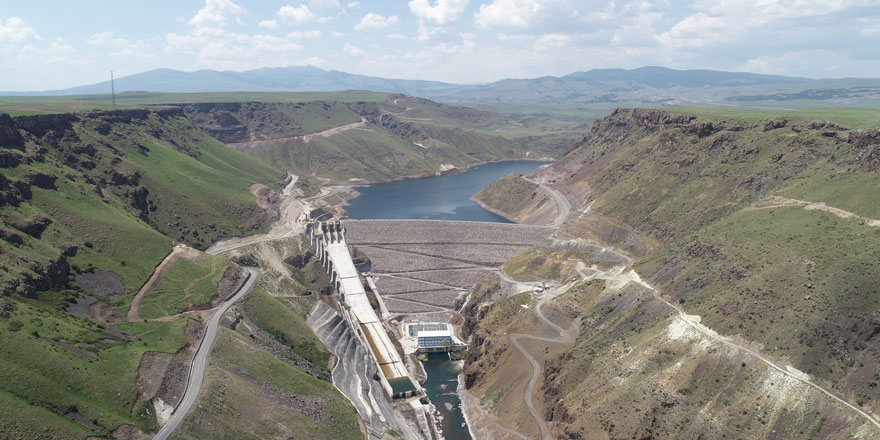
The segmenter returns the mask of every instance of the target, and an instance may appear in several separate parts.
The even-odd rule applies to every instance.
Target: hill
[[[876,318],[880,296],[876,268],[880,229],[880,136],[873,111],[780,112],[621,109],[596,124],[574,152],[533,176],[563,193],[579,211],[558,234],[559,247],[534,250],[516,259],[517,268],[532,268],[531,277],[546,277],[551,272],[567,287],[543,308],[560,326],[575,322],[573,345],[546,344],[539,389],[538,410],[557,434],[569,438],[681,438],[685,437],[792,438],[874,438],[880,436],[874,423],[851,408],[875,415],[880,407],[880,341]],[[523,362],[520,353],[504,334],[519,333],[546,337],[557,333],[535,316],[528,297],[516,297],[470,313],[474,347],[465,368],[469,388],[499,413],[528,415],[522,405],[522,386],[528,375],[502,366]],[[602,248],[616,248],[627,257],[613,256]],[[840,398],[840,402],[819,391],[820,387]],[[535,433],[534,422],[521,428]]]
[[[182,312],[208,306],[240,281],[239,268],[222,258],[205,256],[193,248],[185,252],[189,257],[170,262],[166,270],[156,269],[158,279],[145,302],[144,319],[125,319],[134,297],[177,241],[202,249],[219,237],[248,234],[263,230],[272,220],[271,213],[261,209],[249,188],[256,183],[275,186],[283,176],[279,170],[225,146],[193,125],[179,109],[147,109],[19,116],[0,115],[0,267],[0,347],[4,377],[0,392],[0,438],[69,438],[136,430],[151,432],[157,428],[156,401],[174,402],[182,389],[185,367],[199,339],[203,323]]]
[[[318,177],[338,181],[356,178],[371,180],[386,180],[408,176],[432,175],[451,167],[463,168],[480,162],[516,158],[560,157],[568,151],[584,121],[534,116],[504,116],[489,112],[444,105],[422,99],[399,95],[380,95],[373,100],[343,102],[330,99],[292,103],[285,102],[198,103],[181,105],[188,118],[213,136],[240,151],[298,175]]]

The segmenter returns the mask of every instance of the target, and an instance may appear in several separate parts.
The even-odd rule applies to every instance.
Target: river
[[[346,206],[347,215],[354,219],[421,219],[462,220],[509,223],[506,219],[488,211],[471,201],[470,197],[493,181],[507,174],[516,173],[526,174],[549,162],[525,161],[506,161],[477,166],[457,174],[389,182],[358,188],[360,195]],[[440,428],[446,440],[472,440],[465,422],[457,392],[458,378],[462,361],[451,361],[446,353],[430,354],[423,365],[427,374],[427,380],[423,385],[428,397],[442,416]]]

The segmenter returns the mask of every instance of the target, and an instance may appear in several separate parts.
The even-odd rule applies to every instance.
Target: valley
[[[440,438],[439,428],[463,432],[442,420],[464,418],[472,438],[676,438],[706,435],[722,438],[878,438],[875,277],[878,212],[876,199],[878,138],[871,111],[766,112],[682,108],[614,110],[581,137],[570,120],[532,126],[530,135],[502,130],[518,118],[440,105],[419,98],[377,94],[368,101],[352,100],[166,103],[141,109],[3,117],[3,327],[3,367],[16,381],[4,383],[3,404],[16,419],[4,419],[0,429],[24,439],[46,420],[45,437],[186,438],[294,437],[311,438]],[[452,323],[455,336],[469,346],[449,368],[461,368],[458,387],[445,391],[442,409],[417,396],[398,402],[378,386],[369,347],[347,323],[335,280],[304,233],[331,217],[341,218],[358,277],[373,293],[378,328],[400,342],[407,322]],[[419,355],[394,346],[412,378],[426,380]],[[78,371],[66,393],[50,385],[68,371]],[[557,161],[530,161],[554,155]]]

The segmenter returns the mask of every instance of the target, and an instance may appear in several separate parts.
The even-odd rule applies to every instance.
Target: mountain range
[[[116,93],[136,91],[157,92],[280,92],[366,90],[412,95],[443,102],[496,104],[501,103],[541,103],[545,104],[623,102],[666,104],[671,103],[724,103],[741,106],[744,102],[805,100],[811,102],[835,100],[837,106],[843,98],[849,106],[859,99],[874,99],[880,87],[880,79],[821,79],[699,69],[693,70],[680,70],[651,66],[632,69],[596,69],[558,77],[550,76],[527,79],[506,79],[486,84],[457,84],[433,81],[380,78],[306,66],[265,68],[237,72],[231,71],[202,70],[187,72],[164,68],[118,78],[114,84]],[[27,92],[0,92],[4,96],[60,96],[106,94],[111,90],[110,81],[58,90]]]

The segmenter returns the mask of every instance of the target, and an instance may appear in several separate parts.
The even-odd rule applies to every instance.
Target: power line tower
[[[115,93],[115,88],[113,71],[111,69],[110,73],[111,79],[111,84],[112,104],[114,110],[116,110],[117,109]]]

